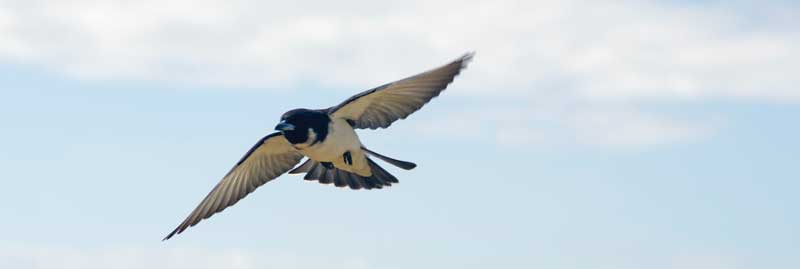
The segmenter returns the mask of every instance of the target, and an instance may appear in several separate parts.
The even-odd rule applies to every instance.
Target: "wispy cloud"
[[[583,111],[568,118],[569,125],[579,143],[600,146],[625,147],[658,146],[681,142],[686,142],[702,140],[713,134],[719,126],[715,126],[717,122],[710,121],[704,122],[697,122],[683,121],[660,116],[633,111],[617,110],[608,110],[604,111]]]
[[[82,78],[125,78],[192,83],[279,88],[310,80],[336,86],[365,85],[410,74],[422,67],[431,67],[468,50],[478,50],[480,54],[463,87],[477,93],[514,92],[525,94],[535,89],[554,87],[595,98],[690,98],[719,97],[799,100],[800,92],[795,87],[800,81],[789,70],[800,70],[800,36],[796,31],[766,23],[737,10],[699,5],[689,7],[656,2],[489,1],[468,1],[406,2],[402,5],[348,1],[334,5],[312,1],[302,1],[296,5],[254,1],[107,1],[101,2],[76,0],[52,2],[6,2],[0,6],[0,37],[0,58],[37,65]]]
[[[705,116],[690,120],[674,118],[669,116],[643,112],[637,107],[601,103],[600,105],[562,104],[554,104],[538,107],[517,106],[511,105],[482,107],[476,111],[466,110],[454,111],[428,119],[417,121],[409,130],[419,134],[444,137],[449,139],[476,140],[491,142],[503,147],[525,149],[550,146],[573,145],[602,148],[649,148],[672,144],[701,141],[711,136],[725,125],[717,119]]]
[[[53,2],[21,1],[0,3],[0,61],[31,65],[82,79],[122,79],[275,90],[296,89],[309,83],[334,88],[365,89],[433,67],[472,49],[479,51],[475,61],[457,82],[458,94],[529,101],[520,107],[531,114],[558,115],[543,121],[558,121],[543,130],[530,119],[494,136],[502,144],[553,142],[552,137],[572,137],[576,142],[593,145],[656,145],[706,137],[714,132],[710,122],[687,122],[665,114],[657,115],[640,112],[646,102],[678,102],[728,99],[765,102],[800,102],[800,77],[793,73],[800,68],[800,33],[785,25],[796,6],[771,7],[703,4],[684,5],[668,2],[604,1],[584,2],[562,1],[404,1],[401,5],[388,2],[339,1],[335,4],[322,1],[302,1],[291,4],[243,0],[223,1],[103,1],[74,0]],[[564,114],[558,106],[541,106],[542,102],[592,104]]]

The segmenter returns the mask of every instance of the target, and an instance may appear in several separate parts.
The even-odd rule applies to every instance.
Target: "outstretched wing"
[[[241,159],[213,189],[180,225],[163,239],[166,240],[222,210],[233,205],[260,186],[286,172],[294,166],[303,158],[302,154],[294,149],[281,133],[277,132],[264,137],[245,154]]]
[[[342,103],[327,110],[332,117],[348,120],[354,128],[367,128],[371,129],[386,128],[399,119],[403,119],[419,109],[433,98],[439,95],[454,79],[473,57],[474,53],[467,53],[458,59],[439,68],[369,90],[349,98]]]

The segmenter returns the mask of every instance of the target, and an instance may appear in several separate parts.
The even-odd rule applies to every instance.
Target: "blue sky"
[[[796,268],[800,251],[800,219],[796,214],[798,179],[800,92],[794,70],[800,69],[800,36],[785,24],[795,20],[799,8],[785,1],[772,5],[669,2],[596,2],[591,4],[499,1],[495,2],[372,4],[348,1],[334,7],[307,1],[296,6],[242,1],[177,1],[162,5],[152,1],[92,3],[87,1],[31,2],[0,1],[0,177],[5,186],[0,205],[6,216],[0,223],[0,268],[319,268],[779,268]],[[420,164],[415,170],[405,171],[386,166],[402,183],[380,191],[353,191],[304,181],[298,176],[284,176],[263,186],[236,205],[167,242],[159,240],[180,221],[253,143],[270,131],[283,111],[298,107],[328,107],[357,92],[443,64],[469,50],[477,50],[475,61],[442,96],[409,118],[385,130],[358,132],[365,144],[381,153]]]

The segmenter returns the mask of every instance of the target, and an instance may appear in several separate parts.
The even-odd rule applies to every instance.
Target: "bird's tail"
[[[370,155],[378,158],[386,162],[394,165],[398,167],[406,170],[410,170],[418,166],[414,163],[395,159],[379,154],[368,149],[362,146],[361,148]]]
[[[400,182],[395,177],[367,157],[367,162],[371,169],[372,175],[368,177],[362,176],[339,169],[335,168],[328,168],[316,161],[309,159],[301,165],[289,172],[291,174],[306,173],[304,180],[317,181],[323,184],[328,184],[332,183],[338,187],[343,187],[348,186],[352,189],[372,189],[374,188],[379,189],[385,186],[391,186],[391,184]]]

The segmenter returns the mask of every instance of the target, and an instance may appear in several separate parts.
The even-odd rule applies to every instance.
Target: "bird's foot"
[[[343,154],[343,158],[345,163],[352,166],[353,163],[351,153],[348,151]]]

